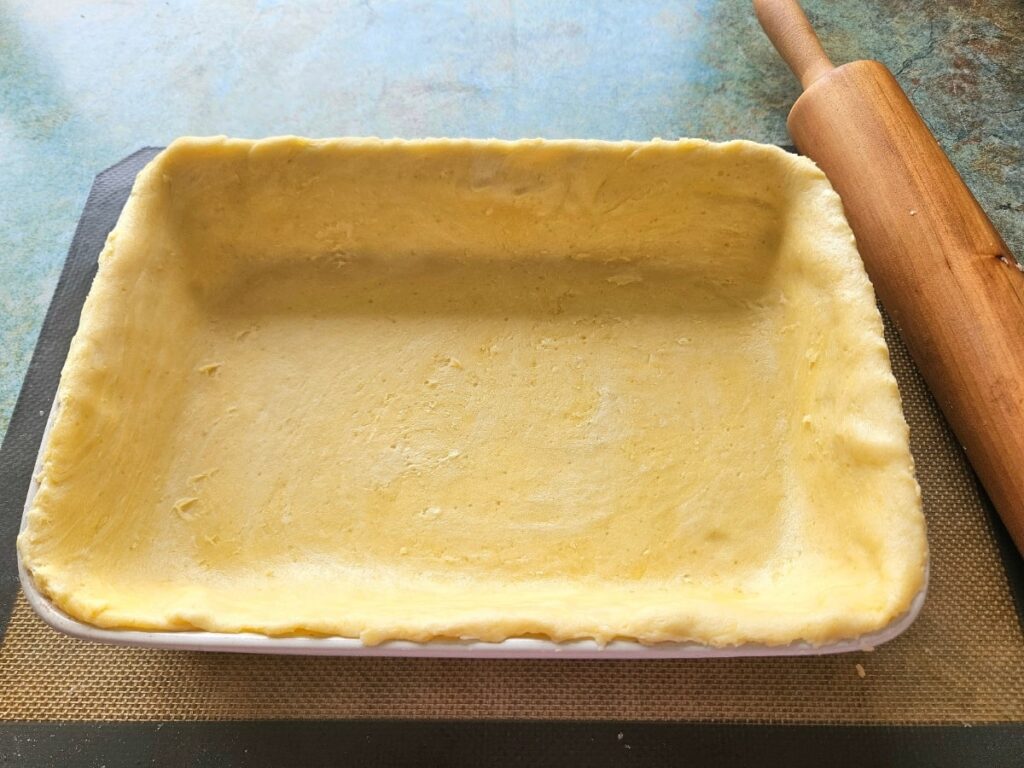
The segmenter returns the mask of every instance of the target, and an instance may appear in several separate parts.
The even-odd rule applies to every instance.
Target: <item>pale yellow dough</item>
[[[39,588],[72,617],[103,627],[352,635],[372,644],[389,639],[548,637],[704,642],[710,645],[824,643],[879,629],[907,610],[924,581],[927,541],[905,424],[873,294],[837,196],[811,161],[754,143],[537,141],[215,140],[179,139],[144,170],[106,247],[61,379],[57,417],[19,553]]]

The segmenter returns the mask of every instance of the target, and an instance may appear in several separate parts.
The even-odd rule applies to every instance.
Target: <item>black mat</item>
[[[347,721],[194,722],[154,723],[29,722],[0,724],[0,765],[219,765],[236,762],[254,765],[332,765],[347,762],[370,765],[588,764],[603,765],[646,763],[686,765],[1019,765],[1024,766],[1024,724],[925,727],[729,725],[685,723],[400,721],[379,719]],[[0,640],[6,628],[18,589],[14,543],[37,450],[80,310],[95,273],[97,257],[124,204],[136,172],[159,150],[143,149],[98,176],[81,219],[0,452]],[[1001,528],[995,528],[1013,585],[1021,584],[1020,561]]]

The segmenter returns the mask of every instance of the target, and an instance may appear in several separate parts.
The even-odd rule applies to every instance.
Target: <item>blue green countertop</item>
[[[4,433],[75,226],[94,174],[142,146],[165,144],[179,135],[438,136],[639,139],[687,136],[789,143],[784,120],[800,89],[756,24],[748,0],[603,2],[524,0],[337,2],[105,0],[6,0],[0,7],[0,433]],[[834,62],[875,58],[890,66],[1018,258],[1024,253],[1024,7],[1018,0],[932,2],[928,0],[807,0],[805,6]]]

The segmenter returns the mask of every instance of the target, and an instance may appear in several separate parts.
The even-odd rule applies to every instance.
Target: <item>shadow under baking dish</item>
[[[758,615],[814,613],[844,620],[844,599],[859,600],[857,577],[874,567],[873,531],[859,538],[793,513],[827,503],[806,489],[825,489],[853,526],[887,496],[870,482],[900,451],[896,424],[862,422],[833,440],[824,459],[814,431],[844,408],[874,418],[857,398],[895,394],[870,293],[843,261],[837,277],[809,262],[807,223],[821,187],[796,200],[782,153],[692,143],[687,159],[673,146],[459,144],[447,156],[429,142],[417,145],[264,146],[258,154],[176,149],[129,204],[96,284],[106,292],[82,318],[90,355],[80,357],[74,430],[90,442],[73,465],[81,517],[62,521],[87,539],[39,538],[89,581],[73,595],[101,625],[258,627],[275,636],[190,631],[144,632],[94,628],[60,613],[24,578],[32,605],[60,630],[110,642],[260,651],[437,655],[681,656],[819,653],[875,646],[910,624],[924,595],[885,629],[840,644],[709,648],[700,644],[558,643],[519,637],[501,642],[364,643],[317,634],[357,634],[360,617],[383,618],[398,637],[435,626],[474,626],[544,607],[542,626],[557,626],[564,615],[598,635],[607,608],[627,617],[675,603],[679,584],[693,582],[689,610],[748,602]],[[807,568],[827,586],[802,588],[805,542],[829,568]],[[849,276],[858,323],[839,323]],[[842,333],[876,322],[877,339]]]

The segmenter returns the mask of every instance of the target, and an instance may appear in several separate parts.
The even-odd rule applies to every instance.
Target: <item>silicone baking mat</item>
[[[127,197],[134,175],[157,150],[142,150],[99,176],[91,192],[3,447],[0,463],[0,623],[13,608],[0,651],[0,719],[92,721],[412,718],[417,719],[519,719],[878,725],[1011,723],[1024,720],[1024,636],[1016,603],[1022,567],[898,338],[888,329],[893,365],[902,393],[929,526],[931,580],[928,600],[918,621],[902,637],[872,652],[813,658],[645,661],[465,660],[281,657],[139,650],[96,645],[59,635],[36,618],[18,591],[13,541],[35,456],[66,352],[104,240]]]

